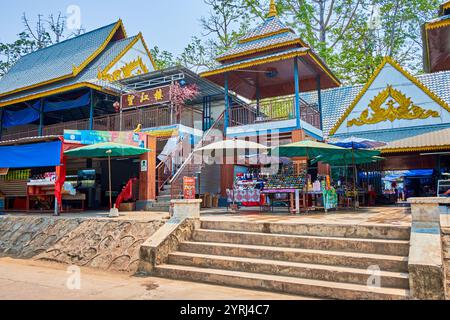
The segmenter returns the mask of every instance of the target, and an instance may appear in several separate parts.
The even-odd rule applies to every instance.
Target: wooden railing
[[[193,150],[187,157],[170,181],[171,189],[171,199],[177,199],[182,198],[183,194],[183,177],[195,177],[198,172],[202,170],[203,164],[195,163],[195,151],[213,142],[217,138],[217,134],[220,132],[223,139],[224,123],[224,111],[218,118],[209,130],[204,134],[202,138],[195,146]]]
[[[93,125],[93,130],[108,131],[132,131],[141,123],[142,128],[150,128],[170,125],[170,111],[169,107],[161,107],[157,108],[140,109],[122,113],[122,127],[119,113],[94,118]],[[63,135],[64,130],[89,130],[90,119],[83,119],[81,120],[65,122],[52,125],[47,125],[43,127],[43,135]],[[22,138],[39,136],[39,130],[36,126],[31,128],[27,127],[27,129],[22,129],[21,131],[9,133],[4,133],[1,138],[1,141],[15,140]],[[184,124],[193,126],[188,119]]]
[[[296,119],[295,102],[294,98],[283,98],[285,99],[269,100],[260,103],[259,114],[255,104],[251,105],[234,105],[230,110],[230,126],[241,126],[251,124]],[[305,101],[301,99],[301,119],[306,122],[317,128],[320,128],[320,113],[317,105],[309,104]]]

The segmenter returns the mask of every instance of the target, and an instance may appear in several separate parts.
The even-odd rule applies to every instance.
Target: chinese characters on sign
[[[191,200],[195,199],[196,193],[196,179],[193,177],[184,177],[183,180],[183,189],[184,199],[187,200]]]
[[[126,94],[122,96],[122,108],[124,109],[147,106],[155,105],[170,102],[170,86],[165,86],[161,87],[138,92],[131,94]]]

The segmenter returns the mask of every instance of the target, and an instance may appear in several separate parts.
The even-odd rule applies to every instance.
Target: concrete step
[[[170,202],[154,202],[151,208],[148,208],[148,211],[151,212],[169,212],[170,208]]]
[[[207,221],[203,220],[201,223],[201,228],[206,229],[230,231],[238,231],[262,233],[274,234],[297,235],[320,236],[334,237],[353,238],[387,239],[394,240],[410,240],[410,227],[406,226],[370,225],[327,224],[322,224],[318,223],[312,224],[282,223],[238,222],[240,221]]]
[[[409,253],[409,241],[403,240],[386,240],[370,239],[348,238],[305,236],[297,236],[276,234],[278,235],[249,232],[242,232],[198,229],[194,231],[192,240],[196,242],[209,242],[253,245],[268,246],[323,250],[369,253],[389,255],[396,255],[407,256]]]
[[[247,288],[280,292],[304,296],[309,296],[321,298],[350,300],[355,299],[382,300],[407,299],[409,295],[409,291],[404,289],[384,288],[373,288],[366,285],[362,285],[306,279],[246,272],[200,268],[198,267],[166,264],[155,267],[155,275],[166,278],[199,282]]]
[[[267,259],[292,262],[338,266],[365,269],[375,265],[379,266],[381,270],[395,272],[408,272],[408,258],[405,256],[398,256],[348,252],[318,250],[291,248],[235,244],[200,242],[184,242],[179,245],[179,251],[211,255],[220,255],[234,257],[261,259]]]
[[[171,200],[171,196],[170,194],[168,195],[161,195],[157,196],[157,201],[160,202],[170,202]]]
[[[161,196],[171,196],[171,190],[169,189],[170,190],[165,190],[159,191],[158,195]]]
[[[367,285],[369,280],[374,273],[367,270],[353,268],[299,263],[261,259],[232,257],[181,252],[174,252],[169,255],[169,264],[199,267],[204,268],[220,269],[236,271],[276,275],[316,280]],[[381,287],[407,289],[409,288],[409,279],[408,274],[396,272],[379,271],[376,275],[380,277],[380,283]]]

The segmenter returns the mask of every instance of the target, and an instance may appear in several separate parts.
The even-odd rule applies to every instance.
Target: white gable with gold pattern
[[[429,126],[450,123],[450,108],[446,103],[390,58],[386,58],[360,93],[331,131],[329,135],[346,135],[366,132],[381,131]]]
[[[103,70],[99,71],[98,76],[99,80],[115,81],[150,72],[155,70],[155,64],[141,34],[139,34],[135,39],[118,57],[118,58]]]

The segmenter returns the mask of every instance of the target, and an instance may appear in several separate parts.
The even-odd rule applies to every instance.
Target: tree
[[[158,46],[154,46],[150,51],[157,67],[159,69],[164,69],[172,66],[177,65],[177,63],[174,58],[173,54],[167,51],[161,51]]]
[[[22,22],[25,30],[18,35],[19,39],[11,43],[0,43],[0,77],[4,75],[14,64],[18,59],[25,55],[35,51],[60,42],[64,39],[82,34],[85,30],[82,28],[75,30],[68,35],[66,31],[66,17],[59,13],[56,15],[50,14],[46,20],[42,14],[37,15],[36,23],[34,23],[23,13],[22,18]]]
[[[250,22],[250,16],[246,6],[242,0],[204,0],[205,4],[210,8],[209,16],[200,18],[200,24],[203,30],[202,39],[196,36],[192,37],[192,39],[178,59],[179,63],[198,72],[203,69],[207,69],[216,65],[215,58],[222,53],[234,46],[240,38],[249,30]]]
[[[287,22],[310,47],[319,54],[343,82],[349,84],[366,82],[377,66],[385,56],[391,56],[413,72],[417,73],[422,71],[422,57],[416,53],[421,51],[421,25],[436,15],[440,0],[278,0],[277,5],[281,19]],[[268,1],[244,0],[248,7],[256,16],[263,17],[268,7]]]

